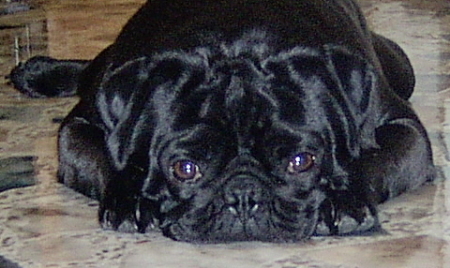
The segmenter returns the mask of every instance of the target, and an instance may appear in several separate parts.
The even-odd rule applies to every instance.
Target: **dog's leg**
[[[60,182],[87,196],[100,200],[107,184],[107,180],[111,175],[112,167],[109,163],[104,144],[104,134],[102,130],[93,126],[81,118],[73,117],[64,121],[60,129],[59,136],[59,163],[58,178]]]
[[[421,124],[417,120],[403,118],[394,120],[376,130],[376,137],[379,148],[363,152],[361,157],[352,164],[347,184],[345,188],[334,190],[329,193],[329,202],[322,205],[322,219],[329,230],[317,229],[316,234],[348,235],[363,234],[380,231],[376,205],[410,190],[414,190],[426,182],[434,179],[435,174],[429,140]],[[349,216],[356,221],[349,220]]]
[[[401,47],[393,41],[375,33],[372,33],[372,41],[376,52],[382,66],[383,71],[387,79],[389,84],[396,94],[405,100],[408,100],[412,94],[415,84],[415,78],[413,68],[407,56]]]
[[[25,94],[31,97],[39,98],[42,97],[63,97],[76,95],[79,77],[81,73],[90,62],[86,60],[57,60],[49,57],[37,56],[30,59],[26,62],[15,67],[7,77],[16,89]]]
[[[433,180],[435,176],[435,169],[433,163],[431,148],[427,135],[423,127],[418,121],[410,119],[396,119],[381,127],[376,130],[376,136],[377,142],[380,148],[365,153],[361,158],[354,166],[355,170],[355,175],[364,184],[369,186],[366,190],[366,195],[371,203],[380,203],[399,195],[409,190],[413,190],[417,188],[427,181]]]
[[[64,122],[60,130],[59,145],[59,169],[58,176],[60,182],[83,194],[96,199],[100,201],[99,215],[99,219],[103,228],[117,230],[127,232],[133,232],[138,230],[138,223],[136,217],[136,211],[138,207],[139,192],[140,186],[137,177],[144,176],[143,171],[136,170],[134,166],[128,167],[121,171],[117,171],[111,163],[111,159],[106,150],[103,131],[89,123],[84,119],[75,117],[69,115],[68,119]],[[149,221],[145,222],[145,228]]]

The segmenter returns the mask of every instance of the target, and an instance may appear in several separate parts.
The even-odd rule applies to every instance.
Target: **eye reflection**
[[[180,160],[182,161],[178,161],[172,166],[173,172],[174,177],[181,181],[190,181],[198,179],[202,176],[197,165],[193,162],[188,160]]]
[[[292,158],[288,165],[287,170],[290,174],[296,174],[304,172],[310,169],[314,166],[315,162],[315,156],[309,153],[305,152],[304,152],[297,155]]]

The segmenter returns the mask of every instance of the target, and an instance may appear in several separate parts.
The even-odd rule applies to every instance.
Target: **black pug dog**
[[[63,121],[59,134],[59,181],[84,194],[100,200],[99,217],[102,227],[115,230],[144,232],[155,225],[172,239],[195,242],[254,241],[301,241],[315,234],[341,235],[379,230],[376,205],[433,179],[434,170],[429,140],[423,127],[407,100],[412,93],[415,80],[409,60],[398,44],[370,31],[356,3],[350,0],[196,0],[153,0],[147,2],[131,19],[115,41],[92,61],[64,61],[39,56],[14,69],[9,77],[16,88],[34,97],[80,95],[80,102]]]

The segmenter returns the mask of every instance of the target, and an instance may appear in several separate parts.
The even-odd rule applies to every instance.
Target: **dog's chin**
[[[314,232],[319,219],[317,196],[313,196],[314,202],[305,206],[304,201],[302,205],[292,202],[281,201],[270,206],[260,206],[251,213],[244,215],[237,213],[233,208],[223,208],[217,213],[213,212],[214,209],[201,209],[191,210],[172,222],[168,221],[161,228],[166,236],[178,241],[202,243],[219,243],[249,241],[254,241],[284,243],[298,242],[308,239]],[[301,206],[304,210],[300,211]]]
[[[315,229],[317,220],[313,218],[300,223],[301,227],[297,227],[281,226],[277,227],[271,226],[267,223],[263,224],[253,219],[244,223],[232,215],[223,215],[220,220],[214,223],[214,227],[210,230],[201,230],[204,228],[193,225],[185,225],[183,221],[177,222],[163,229],[166,236],[178,241],[204,243],[224,243],[231,242],[254,241],[278,243],[287,243],[303,241],[311,236]],[[270,221],[270,219],[265,220]]]

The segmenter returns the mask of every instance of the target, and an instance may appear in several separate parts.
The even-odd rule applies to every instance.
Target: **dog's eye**
[[[315,162],[315,156],[309,153],[305,152],[304,152],[297,155],[291,159],[288,165],[287,170],[290,174],[295,174],[307,171],[308,170],[314,166]]]
[[[173,166],[172,168],[173,170],[174,177],[181,181],[190,181],[199,179],[202,175],[199,170],[198,166],[193,162],[186,160],[181,160],[183,161],[177,161]]]

